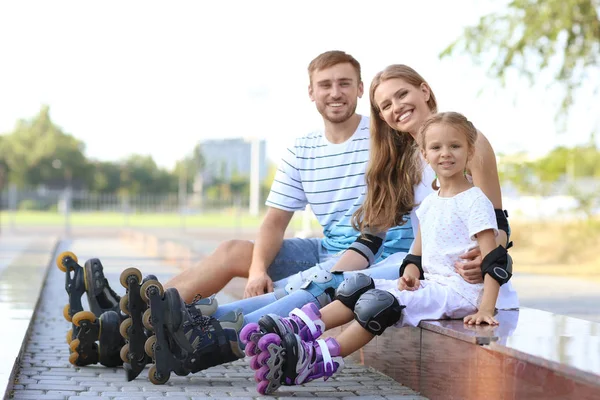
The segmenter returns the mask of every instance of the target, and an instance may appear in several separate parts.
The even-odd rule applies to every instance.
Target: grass
[[[182,216],[176,213],[168,213],[160,214],[154,213],[126,215],[122,213],[112,212],[77,212],[70,215],[70,222],[72,226],[100,227],[119,227],[123,226],[136,227],[179,227],[182,223]],[[183,220],[186,226],[195,227],[232,228],[239,227],[258,227],[263,215],[253,216],[244,213],[226,212],[208,213],[184,216]],[[55,212],[19,211],[11,215],[6,212],[0,213],[0,222],[7,224],[12,220],[15,226],[61,226],[65,224],[65,218],[62,214]]]
[[[600,254],[597,250],[600,246],[600,220],[582,221],[523,222],[511,218],[512,239],[515,244],[510,251],[515,264],[515,271],[519,272],[568,276],[600,281]],[[133,214],[126,216],[122,213],[112,212],[93,212],[89,213],[72,213],[71,218],[71,225],[85,227],[181,227],[182,217],[175,213],[163,213]],[[260,225],[263,215],[255,216],[231,210],[184,216],[185,227],[230,228],[256,228]],[[55,212],[19,211],[9,216],[7,212],[0,213],[0,223],[7,225],[11,218],[16,226],[63,226],[65,222],[63,215]],[[297,215],[292,221],[292,227],[296,230],[301,229],[301,216]],[[320,229],[313,219],[312,229]]]

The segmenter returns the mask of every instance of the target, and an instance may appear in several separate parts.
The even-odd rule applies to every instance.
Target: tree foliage
[[[48,107],[44,106],[34,118],[18,122],[13,132],[3,138],[2,143],[3,160],[8,170],[9,180],[20,185],[28,184],[33,185],[71,181],[84,181],[88,179],[90,171],[84,152],[85,147],[83,143],[71,135],[66,133],[51,121]]]
[[[443,58],[460,51],[465,51],[477,60],[481,60],[492,54],[494,58],[489,65],[489,72],[492,77],[498,78],[504,83],[507,72],[514,68],[533,83],[541,70],[548,70],[553,73],[556,81],[563,85],[565,90],[560,108],[566,111],[572,106],[574,92],[584,81],[588,73],[597,74],[597,68],[600,63],[600,0],[511,0],[505,12],[488,14],[480,18],[479,23],[464,30],[463,36],[447,47],[439,56]]]
[[[0,136],[0,191],[4,182],[14,183],[20,186],[35,187],[41,185],[52,189],[62,189],[68,185],[98,193],[120,193],[132,196],[147,193],[173,193],[178,191],[181,179],[185,180],[188,193],[193,190],[194,180],[205,168],[205,158],[200,144],[196,145],[188,155],[181,158],[172,171],[159,167],[151,156],[134,154],[116,162],[102,161],[86,158],[84,143],[64,131],[50,119],[50,108],[44,105],[34,118],[18,121],[13,131]],[[214,200],[231,200],[233,195],[247,196],[249,192],[249,177],[237,175],[229,179],[217,178],[211,185],[215,188],[205,187],[205,193],[216,193]]]

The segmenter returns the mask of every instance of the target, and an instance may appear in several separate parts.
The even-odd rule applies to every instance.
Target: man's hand
[[[419,279],[412,276],[403,276],[398,279],[398,289],[401,291],[407,290],[410,291],[414,291],[419,289],[420,285],[420,281]]]
[[[273,286],[273,282],[267,273],[262,273],[255,276],[250,276],[244,292],[244,298],[247,298],[256,296],[271,292],[274,290]]]
[[[481,265],[482,263],[481,252],[478,246],[460,256],[461,260],[467,260],[466,262],[460,261],[455,262],[455,269],[458,274],[467,282],[472,284],[479,283],[483,283],[483,279],[481,271]]]

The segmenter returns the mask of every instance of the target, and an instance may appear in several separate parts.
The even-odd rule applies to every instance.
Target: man
[[[195,266],[172,278],[164,287],[176,287],[183,299],[189,303],[198,293],[205,297],[218,292],[234,277],[248,277],[244,294],[245,298],[273,291],[273,282],[323,262],[352,244],[359,234],[350,227],[350,217],[357,207],[356,201],[364,190],[364,174],[368,159],[369,134],[368,119],[355,113],[357,102],[363,93],[360,65],[352,56],[340,51],[328,51],[315,58],[308,67],[310,81],[308,90],[310,99],[314,102],[323,119],[324,127],[323,132],[315,132],[298,139],[293,147],[287,149],[278,170],[266,203],[268,209],[255,241],[231,240],[223,243],[211,254]],[[309,204],[324,229],[324,239],[284,239],[284,234],[295,211],[304,209]]]

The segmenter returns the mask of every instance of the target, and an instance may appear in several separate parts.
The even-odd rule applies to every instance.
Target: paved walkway
[[[31,319],[33,315],[45,278],[46,267],[53,252],[56,239],[50,236],[31,235],[23,236],[0,236],[0,326],[2,326],[2,342],[0,346],[0,395],[3,395],[13,369],[15,360],[18,356]]]
[[[87,399],[151,399],[169,397],[180,399],[235,398],[240,399],[266,399],[290,397],[299,398],[340,399],[346,398],[367,399],[425,399],[388,377],[370,368],[351,363],[339,374],[325,382],[319,381],[292,388],[282,387],[272,396],[259,396],[256,391],[252,371],[243,360],[213,368],[185,377],[172,376],[167,385],[157,386],[150,383],[145,372],[132,382],[127,382],[122,369],[98,366],[78,367],[71,366],[68,362],[69,353],[65,338],[69,325],[61,314],[67,298],[64,289],[64,275],[52,264],[42,293],[41,302],[34,318],[32,333],[26,345],[10,398],[19,399],[70,399],[83,396]],[[124,289],[117,283],[120,271],[129,266],[138,266],[144,274],[153,273],[163,280],[175,273],[176,269],[155,258],[146,257],[134,248],[116,239],[90,239],[78,239],[59,250],[74,251],[82,262],[90,257],[99,257],[102,261],[108,278],[118,293],[123,293]]]

